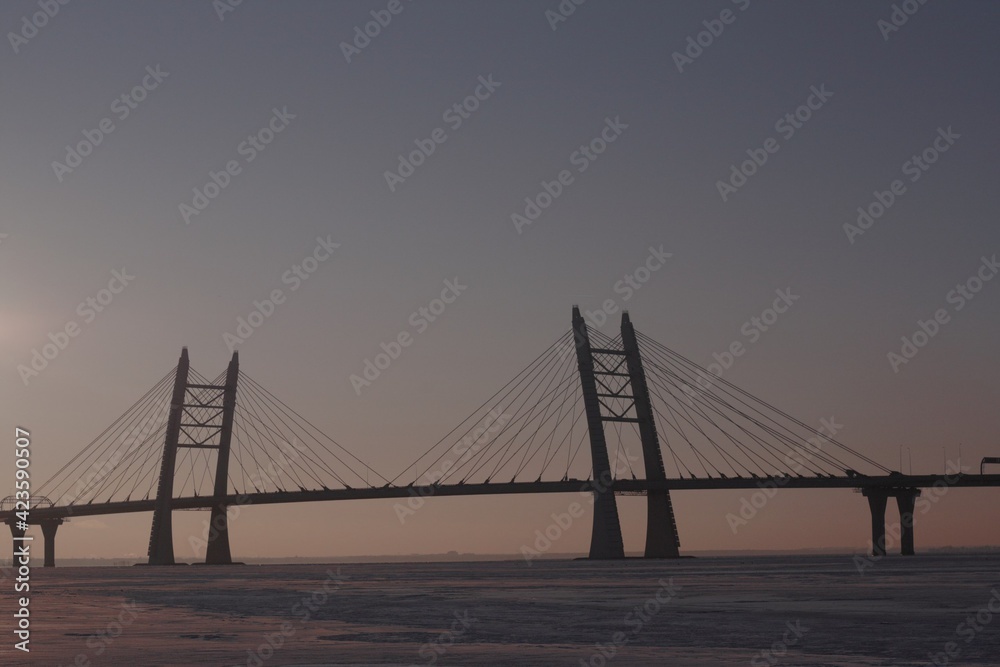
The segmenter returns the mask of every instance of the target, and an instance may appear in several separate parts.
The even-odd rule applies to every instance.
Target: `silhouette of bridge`
[[[68,518],[152,511],[148,564],[174,564],[172,517],[173,510],[210,510],[211,516],[205,563],[231,564],[228,513],[231,507],[281,503],[423,497],[587,492],[594,495],[590,558],[625,558],[616,496],[641,494],[647,498],[645,558],[678,558],[680,543],[670,492],[695,489],[842,488],[860,491],[870,503],[873,554],[885,555],[885,509],[890,496],[899,507],[901,554],[914,554],[913,510],[923,487],[1000,487],[1000,474],[902,475],[722,379],[636,330],[625,312],[620,334],[613,339],[588,326],[575,306],[571,328],[490,398],[395,477],[384,477],[240,370],[237,352],[224,372],[210,382],[190,366],[186,347],[177,365],[36,492],[26,523],[18,515],[14,496],[0,503],[0,519],[10,526],[16,547],[30,525],[40,525],[45,543],[45,566],[54,566],[57,528]],[[579,455],[587,442],[590,461]]]

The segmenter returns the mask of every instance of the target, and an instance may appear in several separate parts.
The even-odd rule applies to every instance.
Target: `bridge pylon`
[[[218,449],[214,494],[216,498],[224,498],[227,493],[230,450],[236,401],[236,395],[239,366],[238,351],[234,353],[227,370],[223,395],[222,418]],[[231,564],[232,560],[229,540],[227,506],[221,501],[213,506],[211,514],[210,529],[206,555],[206,564]]]
[[[666,474],[647,383],[635,332],[628,313],[623,312],[621,322],[621,335],[643,453],[646,480],[666,480]],[[648,490],[647,495],[647,524],[644,557],[649,558],[679,558],[679,538],[669,490]]]
[[[171,505],[173,491],[178,441],[187,388],[187,380],[189,369],[188,349],[184,346],[177,367],[162,455],[148,550],[148,565],[174,565]]]
[[[227,370],[225,383],[221,385],[188,383],[189,363],[187,348],[183,348],[177,368],[162,455],[148,553],[148,565],[171,565],[175,563],[171,517],[176,463],[178,449],[214,449],[218,452],[213,496],[221,501],[212,505],[212,517],[207,545],[206,564],[226,564],[232,562],[228,536],[227,506],[220,500],[227,495],[229,457],[235,408],[238,373],[238,353],[234,353]]]
[[[624,558],[624,547],[604,429],[605,418],[601,413],[601,396],[598,392],[593,352],[586,323],[581,315],[578,307],[574,306],[572,322],[584,405],[591,447],[593,470],[594,513],[592,537],[589,555],[590,559],[611,559]]]

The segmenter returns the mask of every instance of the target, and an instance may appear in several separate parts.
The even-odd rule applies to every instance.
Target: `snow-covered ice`
[[[396,563],[33,569],[31,656],[14,650],[10,632],[0,648],[0,665],[122,665],[148,667],[184,665],[314,667],[332,665],[925,665],[944,660],[949,642],[954,642],[952,665],[1000,665],[1000,622],[988,608],[1000,609],[1000,555],[945,555],[891,556],[859,573],[852,556],[826,556],[727,558],[608,562],[566,561],[439,563]],[[11,619],[12,592],[3,590],[3,617]]]

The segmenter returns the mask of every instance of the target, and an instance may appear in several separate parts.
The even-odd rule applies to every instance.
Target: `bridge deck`
[[[955,487],[1000,487],[1000,474],[982,475],[955,474],[951,475],[903,475],[840,477],[781,477],[677,478],[662,480],[615,480],[611,485],[616,492],[638,492],[654,490],[724,490],[755,489],[771,486],[793,489],[829,489],[836,488],[893,490],[906,488]],[[430,497],[585,492],[591,490],[593,482],[589,480],[550,481],[426,486],[391,486],[375,488],[329,489],[262,493],[225,496],[224,503],[231,505],[257,505],[304,502],[405,498],[412,496]],[[154,500],[129,501],[34,508],[30,513],[31,523],[47,519],[154,511]],[[212,496],[175,498],[172,502],[172,509],[209,509],[219,501]],[[6,521],[14,517],[13,511],[0,512],[0,521]]]

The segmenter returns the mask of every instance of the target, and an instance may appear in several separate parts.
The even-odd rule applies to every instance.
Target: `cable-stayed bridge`
[[[172,511],[200,509],[212,512],[205,563],[231,564],[228,513],[233,506],[384,498],[589,492],[595,497],[590,558],[624,558],[617,495],[641,495],[647,497],[646,558],[678,558],[680,543],[670,492],[696,489],[839,488],[858,490],[867,497],[871,511],[873,554],[885,554],[885,508],[890,497],[899,505],[901,553],[914,554],[913,510],[923,487],[1000,487],[1000,474],[903,475],[720,378],[637,330],[624,313],[619,336],[611,338],[588,326],[575,307],[571,328],[448,433],[393,477],[383,476],[239,369],[238,353],[224,372],[210,381],[192,368],[185,348],[177,365],[32,495],[27,523],[14,495],[0,503],[0,519],[8,524],[16,541],[33,524],[41,526],[45,542],[45,565],[54,566],[57,527],[72,517],[152,511],[148,564],[174,564]]]

